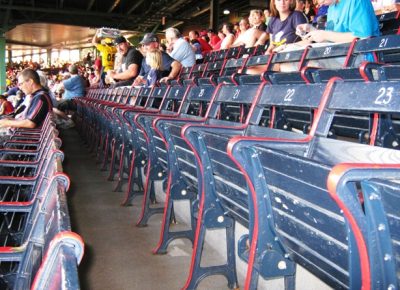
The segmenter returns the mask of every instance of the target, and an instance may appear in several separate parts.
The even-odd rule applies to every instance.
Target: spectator
[[[235,38],[235,40],[238,36],[240,32],[239,22],[235,22],[233,25],[233,31]]]
[[[40,78],[36,71],[28,68],[23,70],[18,77],[18,86],[26,95],[30,95],[31,99],[28,107],[26,107],[25,112],[20,119],[0,119],[0,128],[3,128],[2,132],[3,134],[2,139],[3,141],[7,139],[9,131],[4,128],[34,128],[41,126],[47,115],[52,109],[52,104],[50,98],[40,84]]]
[[[145,60],[147,65],[151,68],[150,69],[147,75],[146,80],[146,87],[150,87],[154,86],[157,82],[157,81],[161,79],[162,75],[162,71],[163,67],[162,62],[162,54],[160,50],[158,49],[152,49],[154,50],[147,51]]]
[[[268,7],[266,8],[265,8],[263,12],[264,14],[265,21],[265,25],[268,27],[271,16],[270,8]]]
[[[303,12],[305,7],[305,0],[296,0],[296,6],[295,11]]]
[[[169,46],[168,49],[170,52],[170,56],[181,63],[183,67],[192,67],[195,63],[195,55],[189,43],[182,37],[180,31],[175,28],[168,28],[165,33],[166,38]]]
[[[93,74],[89,80],[90,84],[90,87],[97,87],[99,85],[101,76],[100,77],[100,72],[98,68],[96,67],[94,67],[93,72]]]
[[[249,21],[247,17],[244,17],[240,20],[239,25],[239,34],[238,34],[239,36],[244,34],[250,27],[250,25]]]
[[[279,51],[285,48],[287,44],[295,42],[301,40],[296,34],[296,28],[300,24],[306,23],[307,21],[303,14],[301,12],[295,11],[296,4],[294,0],[271,0],[271,19],[267,31],[270,35],[270,44],[266,52],[266,53],[270,53],[274,50],[275,51]]]
[[[314,5],[313,4],[312,0],[306,0],[305,3],[304,14],[307,18],[308,22],[311,23],[314,21],[315,13]]]
[[[245,33],[241,34],[239,38],[235,42],[233,46],[243,45],[246,47],[251,47],[257,45],[264,45],[268,38],[268,34],[265,33],[266,26],[264,22],[264,16],[262,11],[258,9],[250,10],[249,20],[250,28],[245,31]]]
[[[249,20],[250,24],[252,28],[255,28],[263,32],[265,31],[267,27],[265,23],[264,14],[262,10],[258,9],[254,9],[250,11]]]
[[[222,29],[218,31],[218,36],[220,40],[214,47],[213,45],[213,50],[219,50],[221,47],[221,45],[225,37],[225,35],[222,31]]]
[[[231,47],[234,42],[235,38],[235,37],[233,33],[233,25],[230,23],[224,23],[222,27],[222,31],[225,36],[221,43],[220,49],[227,49]]]
[[[216,35],[215,31],[213,29],[209,29],[207,34],[210,40],[209,44],[210,44],[213,49],[215,49],[215,45],[221,41],[221,40],[218,35]]]
[[[110,38],[106,38],[102,39],[98,37],[98,31],[97,31],[92,40],[92,43],[101,54],[101,62],[102,66],[101,75],[103,82],[105,77],[106,73],[114,68],[114,65],[115,55],[117,51],[113,44],[113,40]]]
[[[192,48],[195,54],[196,64],[202,63],[203,61],[203,55],[201,50],[201,46],[198,40],[196,39],[194,39],[190,41]]]
[[[131,85],[139,73],[142,64],[143,56],[140,52],[130,45],[127,41],[124,36],[120,36],[115,39],[115,43],[118,48],[118,52],[122,55],[121,62],[121,66],[118,71],[112,70],[108,71],[107,75],[111,78],[116,81],[115,86],[126,86]]]
[[[181,68],[181,64],[177,61],[173,59],[170,55],[163,51],[161,52],[162,60],[162,67],[161,72],[162,70],[160,82],[165,82],[173,79],[177,77]],[[152,33],[148,33],[144,35],[143,39],[140,43],[143,48],[142,52],[146,55],[147,51],[159,50],[160,45],[158,37]],[[133,84],[135,86],[141,85],[145,84],[148,74],[151,68],[143,58],[141,69],[138,76],[135,80]]]
[[[313,21],[313,25],[317,25],[319,20],[321,23],[321,19],[324,19],[328,12],[329,5],[328,5],[320,4],[322,5],[318,5],[317,13],[316,14]],[[318,4],[319,1],[320,0],[316,0]],[[325,28],[325,26],[321,27],[319,28]],[[323,21],[324,22],[327,20]]]
[[[305,40],[305,44],[309,44],[311,42],[350,42],[356,38],[363,38],[380,35],[378,22],[376,17],[370,0],[348,0],[344,1],[332,0],[319,0],[320,4],[330,5],[329,6],[326,29],[324,30],[319,30],[308,24],[299,25],[297,28],[299,34],[308,33],[302,38]]]
[[[189,32],[189,39],[192,40],[197,40],[200,45],[201,54],[204,55],[208,52],[212,50],[212,48],[204,39],[200,37],[199,33],[196,31],[193,30]]]
[[[4,95],[0,95],[0,115],[7,115],[13,112],[14,110],[14,108],[11,102],[7,100],[7,99]]]
[[[66,121],[64,128],[74,127],[74,125],[72,121],[66,113],[69,111],[76,111],[77,108],[74,99],[76,98],[83,97],[85,94],[86,81],[78,74],[78,69],[76,65],[70,65],[68,69],[70,77],[63,81],[62,85],[65,89],[62,100],[58,103],[57,107],[53,110],[56,115],[60,117]]]

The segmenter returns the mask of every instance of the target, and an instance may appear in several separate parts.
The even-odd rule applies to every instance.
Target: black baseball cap
[[[152,42],[159,42],[159,40],[157,36],[153,33],[146,33],[143,38],[141,42],[139,43],[142,44],[146,45]]]
[[[118,36],[116,39],[115,37],[114,44],[117,45],[121,43],[126,43],[127,41],[125,37],[123,36]]]

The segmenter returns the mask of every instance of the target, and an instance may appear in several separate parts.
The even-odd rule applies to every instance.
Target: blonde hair
[[[161,70],[162,68],[162,54],[160,50],[159,49],[155,49],[153,50],[147,51],[146,56],[146,62],[152,69]]]

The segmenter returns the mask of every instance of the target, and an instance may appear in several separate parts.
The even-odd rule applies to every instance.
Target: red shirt
[[[4,106],[4,110],[3,114],[7,115],[8,114],[12,113],[14,110],[14,108],[11,102],[7,101],[5,101],[3,105]]]
[[[202,54],[205,55],[207,52],[212,50],[212,47],[202,38],[197,38],[198,42],[200,43],[201,49]]]
[[[221,39],[217,36],[219,35],[213,34],[212,35],[210,41],[211,46],[213,47],[221,41]]]

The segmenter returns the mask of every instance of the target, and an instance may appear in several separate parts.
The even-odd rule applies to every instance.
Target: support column
[[[13,54],[12,56],[12,50],[11,49],[7,51],[8,55],[8,61],[10,65],[12,62],[12,58]]]
[[[219,0],[210,0],[210,28],[211,28],[216,32],[218,31],[219,25]]]
[[[0,91],[1,93],[5,92],[6,88],[6,66],[5,62],[6,56],[5,58],[6,48],[6,40],[4,35],[1,31],[0,40]]]
[[[47,65],[50,69],[51,65],[51,51],[52,51],[51,49],[47,49],[46,51],[47,57]]]

